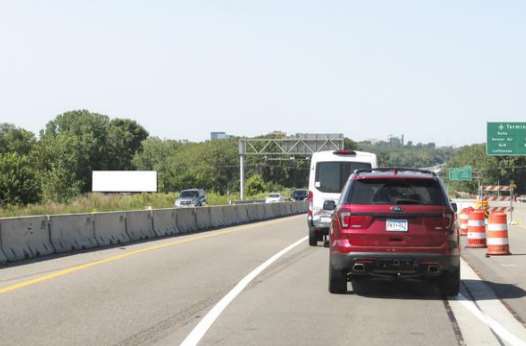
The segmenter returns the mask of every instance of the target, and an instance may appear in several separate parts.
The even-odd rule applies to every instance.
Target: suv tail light
[[[340,223],[343,229],[344,228],[349,228],[349,227],[351,223],[351,212],[346,210],[344,210],[339,212]]]
[[[364,229],[368,228],[373,220],[373,217],[368,215],[352,215],[352,212],[348,210],[342,210],[338,212],[338,216],[340,221],[341,229]]]
[[[456,216],[456,214],[448,211],[446,213],[445,211],[443,215],[444,221],[444,226],[447,230],[451,230],[454,224]]]

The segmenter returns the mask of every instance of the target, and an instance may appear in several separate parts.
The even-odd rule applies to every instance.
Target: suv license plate
[[[393,219],[387,219],[386,222],[386,231],[401,232],[407,232],[408,230],[408,222],[407,220]]]

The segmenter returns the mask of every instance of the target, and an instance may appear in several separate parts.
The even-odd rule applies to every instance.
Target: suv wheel
[[[314,229],[309,229],[309,245],[312,246],[317,246],[318,242],[318,238]]]
[[[445,272],[439,280],[439,287],[442,295],[447,296],[455,296],[459,293],[460,287],[460,269],[455,269],[457,270]]]
[[[332,265],[329,264],[329,292],[331,293],[338,294],[342,294],[347,293],[347,279],[345,274],[340,271],[336,270],[333,269]]]

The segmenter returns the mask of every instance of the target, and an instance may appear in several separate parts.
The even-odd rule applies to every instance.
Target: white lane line
[[[306,241],[308,237],[306,236],[293,243],[277,253],[260,265],[238,282],[234,288],[230,291],[208,312],[194,328],[191,333],[187,336],[181,344],[181,346],[192,346],[197,345],[204,335],[225,309],[247,286],[248,284],[267,268],[292,249]]]
[[[465,297],[460,293],[457,300],[470,312],[478,319],[485,324],[495,332],[502,340],[509,344],[513,346],[526,346],[526,342],[517,337],[504,328],[501,324],[478,309],[474,302]]]
[[[516,319],[495,295],[491,288],[484,282],[465,260],[461,259],[461,264],[462,268],[461,273],[464,284],[468,289],[474,300],[461,294],[455,299],[451,300],[451,303],[457,303],[461,305],[488,328],[492,330],[503,341],[508,345],[519,346],[526,346],[526,330],[522,324]],[[466,339],[479,338],[481,333],[488,335],[486,332],[474,326],[472,322],[462,316],[456,316],[460,328]],[[473,334],[473,328],[479,331]],[[493,343],[489,340],[485,340],[489,344]],[[453,311],[457,315],[458,311]]]

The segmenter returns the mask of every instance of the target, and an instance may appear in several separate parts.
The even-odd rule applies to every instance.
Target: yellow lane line
[[[20,282],[2,287],[0,287],[0,294],[3,294],[17,290],[22,288],[31,286],[48,281],[96,266],[109,263],[130,257],[136,255],[161,249],[175,246],[191,242],[220,236],[242,231],[243,230],[255,228],[264,224],[275,223],[284,221],[285,219],[281,219],[241,226],[229,230],[217,231],[206,234],[194,236],[163,244],[156,245],[130,251],[103,259],[94,261],[49,273],[32,279],[24,280]]]

